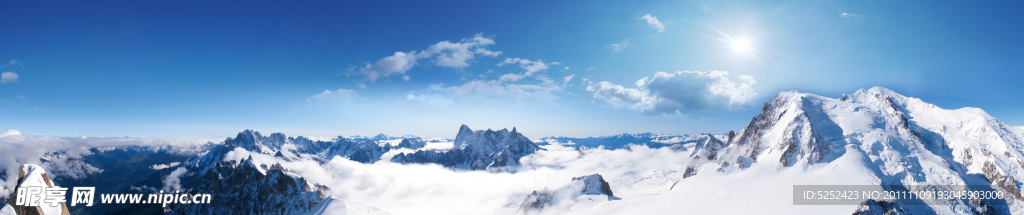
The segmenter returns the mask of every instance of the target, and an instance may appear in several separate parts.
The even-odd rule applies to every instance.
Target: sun
[[[733,50],[739,52],[743,52],[748,53],[753,50],[752,49],[752,45],[750,40],[746,38],[738,38],[740,39],[733,40],[731,43]]]

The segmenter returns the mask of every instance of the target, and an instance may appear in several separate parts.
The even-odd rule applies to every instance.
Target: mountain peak
[[[519,158],[532,153],[540,149],[537,145],[521,134],[515,128],[510,132],[507,128],[496,131],[491,129],[472,131],[467,125],[462,125],[458,134],[455,139],[453,149],[447,152],[420,151],[410,154],[401,153],[392,158],[392,162],[407,163],[437,163],[447,167],[477,170],[483,170],[492,167],[507,167],[519,165]]]

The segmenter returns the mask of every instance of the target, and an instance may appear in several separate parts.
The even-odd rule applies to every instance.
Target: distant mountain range
[[[62,161],[74,164],[98,167],[103,171],[80,178],[59,177],[52,179],[60,186],[95,185],[100,193],[150,192],[165,189],[169,176],[180,177],[180,189],[213,193],[219,198],[236,200],[245,204],[176,205],[165,208],[155,205],[112,205],[87,208],[69,207],[74,214],[100,214],[139,211],[178,214],[239,214],[284,214],[321,213],[330,208],[345,208],[351,212],[387,213],[374,207],[329,196],[330,187],[309,182],[297,172],[274,164],[256,163],[251,156],[237,160],[228,158],[242,152],[269,156],[286,161],[309,160],[324,164],[338,157],[361,163],[435,164],[458,171],[518,172],[523,158],[555,146],[581,150],[613,150],[644,146],[655,149],[667,147],[689,156],[688,162],[680,164],[684,168],[672,187],[693,177],[710,173],[729,174],[742,171],[756,165],[774,166],[779,171],[828,163],[858,166],[866,170],[858,176],[878,179],[875,183],[887,185],[992,185],[991,189],[1012,193],[1011,199],[984,201],[954,201],[949,207],[907,206],[897,202],[874,200],[864,202],[856,212],[866,214],[877,212],[900,211],[914,214],[947,213],[1006,214],[1023,211],[1005,203],[1023,199],[1019,189],[1024,183],[1024,128],[1010,126],[976,108],[949,110],[876,86],[836,98],[828,98],[807,93],[783,92],[772,98],[743,129],[720,134],[680,135],[630,134],[596,137],[548,137],[532,140],[516,130],[472,130],[466,125],[461,126],[454,140],[424,139],[414,136],[393,137],[385,135],[324,138],[291,137],[276,132],[266,136],[256,131],[246,130],[221,142],[185,147],[124,147],[112,149],[91,149],[92,154]],[[572,195],[606,195],[614,199],[606,174],[574,178],[568,189]],[[546,210],[560,191],[536,191],[514,204],[521,211]],[[53,157],[65,156],[62,151],[52,151],[39,161],[46,164]],[[192,174],[174,174],[180,167]]]

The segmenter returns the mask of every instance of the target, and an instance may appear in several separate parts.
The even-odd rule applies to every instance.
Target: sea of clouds
[[[825,206],[793,206],[791,184],[859,184],[876,182],[868,169],[864,168],[863,156],[854,150],[833,163],[797,168],[783,168],[772,162],[755,163],[748,169],[731,173],[718,172],[715,165],[704,165],[697,176],[682,179],[692,146],[676,151],[673,147],[651,148],[644,146],[632,146],[614,150],[597,149],[580,149],[554,144],[541,146],[545,149],[520,159],[522,165],[515,173],[453,170],[434,164],[398,164],[383,160],[369,165],[337,157],[323,164],[310,160],[289,161],[237,148],[227,154],[224,160],[240,160],[251,156],[256,164],[278,164],[312,182],[330,187],[329,194],[345,201],[361,203],[395,214],[522,214],[521,206],[526,196],[535,191],[564,189],[576,177],[597,173],[602,175],[618,198],[609,199],[599,195],[557,195],[554,204],[532,214],[671,214],[684,210],[696,213],[757,213],[767,211],[782,213],[851,213],[857,205]],[[89,154],[89,148],[106,148],[128,146],[192,146],[209,142],[210,138],[82,137],[65,137],[30,135],[13,135],[0,138],[0,166],[7,171],[0,194],[9,196],[17,179],[17,166],[23,163],[40,163],[39,158],[64,159]],[[70,165],[65,162],[47,162],[46,169],[54,175],[77,177],[103,170],[86,164]],[[176,189],[181,187],[179,177],[196,173],[168,165],[176,170],[164,178],[164,186],[160,188],[143,187],[139,190]],[[63,151],[62,156],[47,156],[47,151]],[[739,201],[750,207],[734,207]]]
[[[89,174],[99,173],[104,170],[76,160],[82,156],[92,154],[89,149],[108,150],[117,147],[140,146],[146,146],[155,151],[169,146],[180,147],[194,146],[220,140],[219,138],[184,137],[155,138],[151,137],[135,137],[131,136],[123,137],[61,136],[35,135],[22,135],[16,130],[9,130],[0,134],[0,168],[5,174],[0,176],[0,199],[6,198],[12,194],[16,185],[19,173],[18,167],[23,164],[36,164],[41,166],[47,171],[51,178],[62,177],[69,177],[73,179],[79,179],[85,177]]]

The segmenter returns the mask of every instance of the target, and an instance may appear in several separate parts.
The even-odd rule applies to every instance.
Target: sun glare
[[[742,52],[750,52],[752,49],[752,45],[750,40],[746,38],[740,38],[733,41],[732,42],[732,47],[735,51]]]

